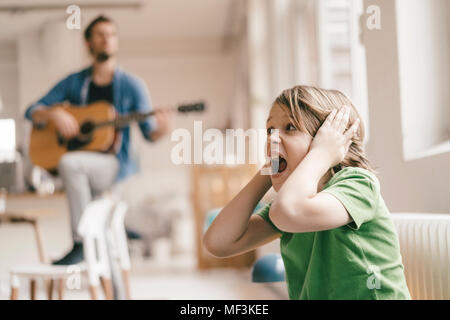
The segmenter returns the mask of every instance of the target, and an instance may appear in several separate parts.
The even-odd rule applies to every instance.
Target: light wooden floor
[[[131,277],[131,290],[133,299],[146,300],[150,299],[163,300],[185,299],[200,300],[225,300],[282,299],[287,299],[284,282],[270,285],[251,283],[250,270],[240,270],[218,269],[200,272],[195,269],[194,260],[187,256],[180,256],[172,259],[171,262],[161,263],[151,260],[134,262]],[[90,299],[89,294],[83,278],[81,289],[65,290],[65,299],[69,300],[78,299]],[[5,278],[0,291],[0,299],[8,299],[9,295],[8,283]],[[28,283],[22,282],[19,299],[29,299]],[[46,299],[43,283],[38,283],[37,299]]]
[[[256,284],[251,282],[250,270],[215,270],[200,272],[196,269],[194,252],[184,252],[172,256],[170,260],[159,261],[155,259],[144,260],[138,256],[134,256],[132,260],[131,285],[133,299],[202,299],[274,299],[287,298],[287,291],[284,283],[274,284],[270,287],[262,284]],[[66,201],[64,195],[58,195],[47,198],[23,197],[8,200],[8,210],[19,210],[33,208],[52,208],[53,214],[40,218],[44,245],[49,256],[58,257],[70,247],[70,225]],[[14,265],[39,263],[33,230],[29,225],[0,225],[0,299],[9,299],[9,268]],[[65,299],[89,299],[88,289],[83,285],[80,290],[66,290]],[[27,283],[22,283],[19,299],[29,299]],[[37,299],[46,299],[42,285],[38,283]]]

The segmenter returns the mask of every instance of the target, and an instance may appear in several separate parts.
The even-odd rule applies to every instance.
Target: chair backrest
[[[86,207],[81,218],[78,228],[78,232],[83,239],[84,254],[90,285],[99,285],[99,276],[110,278],[111,273],[110,272],[108,251],[106,239],[106,224],[113,208],[114,202],[108,198],[101,198],[101,199],[90,202]]]
[[[120,266],[122,270],[130,270],[131,266],[128,248],[126,231],[125,228],[125,217],[128,209],[128,205],[122,201],[117,204],[113,210],[110,225],[115,245],[117,251],[114,253],[118,256]]]
[[[450,214],[420,213],[393,213],[392,217],[397,229],[402,257],[403,264],[405,268],[405,275],[410,292],[413,299],[450,299]]]

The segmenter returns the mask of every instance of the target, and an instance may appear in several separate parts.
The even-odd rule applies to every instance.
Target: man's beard
[[[95,57],[98,62],[104,62],[108,60],[111,56],[111,55],[103,51],[104,52],[101,52],[97,53]]]

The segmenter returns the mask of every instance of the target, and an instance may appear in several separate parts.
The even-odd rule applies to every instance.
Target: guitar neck
[[[118,115],[114,120],[102,122],[95,123],[96,128],[108,126],[113,126],[117,128],[120,128],[127,125],[132,122],[137,121],[135,122],[140,122],[153,115],[157,112],[155,110],[145,113],[131,113],[124,115]],[[182,113],[195,112],[199,112],[204,111],[205,107],[204,103],[198,103],[194,104],[182,105],[176,107],[169,108],[169,110],[173,110]]]
[[[129,124],[130,123],[135,121],[138,122],[142,121],[151,116],[155,114],[155,110],[147,113],[132,113],[125,115],[121,115],[110,121],[100,122],[96,123],[94,126],[98,128],[108,126],[113,126],[117,128],[120,128]]]

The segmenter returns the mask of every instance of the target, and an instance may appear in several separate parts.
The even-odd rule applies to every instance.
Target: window
[[[341,91],[350,98],[358,109],[364,123],[366,131],[365,143],[367,143],[369,135],[369,126],[366,69],[365,50],[361,41],[361,31],[360,18],[364,13],[362,0],[320,0],[316,2],[316,14],[318,53],[319,60],[318,63],[318,80],[321,87],[337,89]]]
[[[15,121],[12,119],[0,119],[0,162],[10,162],[14,161],[15,157],[16,142],[15,133]]]
[[[397,28],[401,98],[401,105],[403,148],[404,160],[411,160],[450,151],[450,114],[449,101],[450,65],[449,59],[450,55],[450,25],[449,21],[450,13],[450,2],[446,0],[425,1],[421,0],[398,0],[396,6]]]

